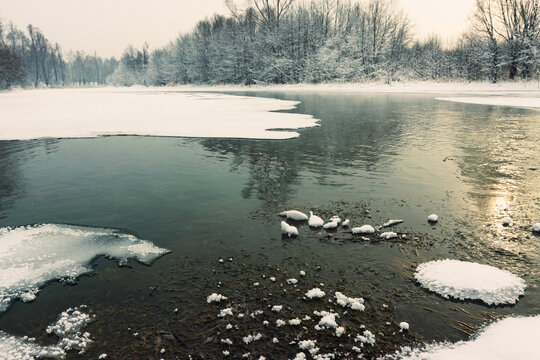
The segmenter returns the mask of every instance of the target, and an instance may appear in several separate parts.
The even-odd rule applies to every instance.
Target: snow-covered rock
[[[271,311],[276,312],[280,312],[282,310],[283,306],[281,305],[274,305],[271,309]]]
[[[360,227],[355,227],[351,229],[352,233],[355,234],[371,234],[375,232],[375,229],[370,225],[364,225]]]
[[[331,222],[335,222],[339,224],[341,223],[341,218],[339,216],[335,215],[331,217],[329,221]]]
[[[301,221],[308,220],[308,216],[305,214],[299,211],[295,210],[287,210],[289,211],[284,211],[279,214],[281,216],[283,216],[287,218],[288,219],[296,220],[297,221]]]
[[[338,227],[338,223],[333,221],[332,221],[325,223],[323,226],[323,228],[328,230],[331,229],[336,229]]]
[[[293,237],[298,236],[298,229],[294,226],[290,225],[284,221],[282,221],[281,224],[281,230],[282,234],[286,234],[289,237]]]
[[[502,219],[501,222],[503,226],[510,226],[510,225],[512,221],[510,217],[506,217]]]
[[[409,330],[409,324],[406,322],[400,322],[399,326],[400,328],[400,332]]]
[[[438,215],[434,214],[430,214],[427,218],[428,222],[434,223],[438,222]]]
[[[314,228],[321,227],[322,227],[324,223],[323,219],[318,216],[314,215],[312,211],[310,211],[310,216],[308,221],[308,225],[311,227],[316,227]]]
[[[298,282],[299,281],[295,278],[291,278],[286,280],[287,284],[289,284],[296,285]]]
[[[532,227],[532,231],[535,232],[540,232],[540,223],[535,223]]]
[[[520,295],[524,294],[526,286],[525,281],[519,277],[507,271],[490,266],[477,263],[446,259],[424,263],[418,266],[414,275],[416,280],[424,287],[446,298],[451,297],[462,300],[469,299],[478,299],[490,305],[507,304],[513,304],[517,302]]]
[[[397,233],[393,232],[384,232],[380,234],[380,238],[383,238],[387,240],[391,239],[396,238],[398,237]]]
[[[348,227],[350,223],[350,221],[351,220],[347,219],[343,221],[342,224],[343,227]]]

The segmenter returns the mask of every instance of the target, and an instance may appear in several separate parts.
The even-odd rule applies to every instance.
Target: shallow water
[[[292,308],[281,316],[285,319],[325,308],[297,299],[302,293],[323,281],[326,292],[339,291],[366,299],[366,310],[348,322],[351,329],[362,323],[374,332],[392,333],[392,326],[404,320],[411,324],[408,336],[395,335],[367,355],[373,356],[415,340],[416,335],[428,341],[466,339],[466,333],[492,318],[509,314],[540,314],[540,238],[529,231],[533,223],[540,221],[540,113],[531,110],[436,101],[434,95],[383,94],[273,93],[242,94],[302,101],[296,111],[320,118],[320,127],[301,130],[301,137],[290,140],[189,139],[121,136],[99,138],[0,142],[0,227],[42,223],[59,223],[122,229],[173,251],[149,267],[133,262],[128,269],[103,258],[96,258],[94,275],[82,277],[74,287],[53,283],[43,289],[33,303],[16,303],[0,317],[0,329],[12,334],[36,336],[42,342],[55,342],[41,333],[67,307],[89,304],[98,318],[88,328],[96,342],[85,355],[91,359],[104,352],[118,358],[171,358],[185,354],[214,354],[221,349],[215,315],[224,305],[207,305],[204,298],[212,292],[221,292],[251,311],[282,300]],[[448,301],[417,286],[412,277],[418,263],[446,257],[483,263],[507,269],[524,278],[529,286],[516,306],[489,307],[477,302]],[[328,236],[298,223],[300,237],[292,240],[281,238],[278,212],[291,208],[351,219],[352,225],[379,225],[389,219],[406,219],[394,231],[408,234],[408,240],[375,242],[354,241],[342,230]],[[237,354],[250,351],[282,358],[298,350],[283,343],[278,346],[233,348]],[[285,294],[278,284],[291,276],[301,280]],[[176,340],[166,342],[156,331],[175,333]],[[439,224],[429,226],[426,217],[437,212]],[[509,215],[513,220],[511,227],[503,227],[500,220]],[[276,276],[276,284],[262,279],[261,274]],[[240,330],[255,329],[247,321]],[[234,258],[220,265],[218,258]],[[303,279],[298,275],[302,268],[308,274]],[[157,352],[166,346],[165,356]]]

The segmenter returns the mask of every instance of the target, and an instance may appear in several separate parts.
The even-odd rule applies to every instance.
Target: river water
[[[0,329],[14,335],[36,336],[41,343],[56,341],[42,332],[66,308],[87,303],[97,317],[87,328],[95,342],[82,358],[96,358],[101,352],[118,359],[159,358],[220,358],[224,349],[234,358],[250,351],[252,357],[287,358],[299,351],[295,339],[317,338],[323,351],[348,350],[355,344],[351,338],[315,332],[311,321],[304,321],[305,328],[264,326],[261,321],[302,317],[330,307],[331,303],[306,301],[301,294],[317,285],[331,295],[334,291],[365,298],[366,311],[341,315],[341,322],[353,338],[364,325],[376,335],[377,345],[365,349],[367,359],[419,341],[467,340],[469,332],[495,318],[511,314],[530,315],[540,314],[540,238],[529,231],[533,223],[540,221],[540,113],[532,110],[437,101],[435,95],[259,92],[241,95],[271,97],[302,102],[292,111],[311,115],[320,120],[320,126],[300,130],[300,137],[289,140],[206,139],[115,136],[86,139],[49,139],[26,141],[0,141],[0,227],[42,223],[59,223],[122,229],[172,251],[148,267],[132,261],[126,268],[100,256],[93,263],[95,271],[72,286],[53,283],[44,288],[33,303],[16,303],[0,316]],[[422,262],[446,258],[480,262],[508,270],[526,279],[528,290],[516,305],[489,307],[479,302],[446,300],[421,288],[413,279],[414,269]],[[380,225],[389,219],[406,220],[391,230],[407,236],[397,241],[362,241],[341,230],[329,233],[298,223],[299,238],[281,238],[279,212],[287,209],[311,210],[326,218],[335,214],[351,220],[352,225]],[[239,314],[262,309],[265,314],[226,321],[215,317],[223,305],[206,304],[206,296],[215,292],[228,296]],[[262,332],[263,340],[246,346],[240,339],[252,332]],[[396,330],[400,320],[411,324],[408,334]],[[425,220],[430,213],[439,214],[439,222],[432,226]],[[285,305],[279,316],[267,310],[269,305]],[[501,226],[504,216],[513,219],[510,227]],[[287,285],[285,279],[298,278],[298,286]],[[234,342],[230,347],[219,340],[228,337]],[[228,321],[240,328],[225,331]],[[274,336],[282,340],[276,345],[270,341]]]

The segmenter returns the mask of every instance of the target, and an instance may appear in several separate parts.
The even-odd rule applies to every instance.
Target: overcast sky
[[[102,56],[119,56],[129,43],[139,48],[147,40],[151,49],[161,47],[177,37],[178,33],[189,32],[198,21],[215,13],[226,14],[227,10],[223,0],[96,0],[0,0],[0,17],[6,21],[12,20],[19,28],[24,28],[30,23],[40,28],[49,40],[60,43],[64,50],[70,49],[91,52],[95,51]],[[420,39],[432,34],[438,34],[445,42],[452,42],[467,26],[468,18],[473,8],[474,0],[399,0],[402,8],[409,16],[414,26],[414,31]]]

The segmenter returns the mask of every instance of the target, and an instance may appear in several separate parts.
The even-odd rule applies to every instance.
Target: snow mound
[[[393,232],[384,232],[380,234],[380,238],[383,238],[387,240],[398,237],[397,233]]]
[[[34,300],[38,290],[51,280],[62,280],[72,282],[81,275],[93,271],[88,265],[97,255],[104,255],[117,260],[121,265],[126,263],[129,258],[134,258],[143,263],[148,264],[169,251],[158,247],[147,241],[139,239],[132,235],[122,233],[114,229],[96,228],[66,225],[49,224],[13,228],[0,228],[0,312],[5,311],[11,302],[17,299],[24,301]]]
[[[520,295],[523,295],[526,287],[525,281],[519,277],[507,271],[490,266],[477,263],[446,259],[424,263],[418,266],[414,275],[416,280],[424,287],[446,298],[452,297],[460,300],[471,299],[478,299],[490,305],[506,304],[508,303],[513,304],[517,302]]]
[[[306,292],[305,296],[310,299],[317,298],[321,298],[325,296],[325,292],[323,291],[319,288],[314,288]]]
[[[61,313],[58,320],[47,327],[46,332],[50,334],[53,333],[59,337],[57,344],[45,346],[37,344],[33,338],[12,336],[0,330],[0,356],[3,359],[16,360],[31,360],[39,358],[52,358],[63,359],[66,355],[66,351],[71,350],[77,350],[81,355],[92,342],[89,332],[81,333],[81,329],[94,319],[94,317],[84,312],[85,306],[81,306],[77,308],[71,308]]]
[[[317,126],[317,121],[311,115],[281,112],[277,110],[293,110],[299,102],[267,98],[206,93],[192,94],[160,89],[123,88],[119,89],[102,88],[98,89],[54,89],[10,92],[0,96],[0,140],[22,140],[42,138],[81,138],[108,135],[176,136],[189,137],[276,139],[286,139],[298,137],[299,133],[295,131],[279,131],[267,129],[294,129]]]
[[[364,225],[360,227],[351,228],[353,229],[351,230],[353,234],[370,234],[375,232],[375,229],[370,225]]]
[[[418,348],[403,347],[400,351],[382,358],[388,360],[398,359],[409,360],[451,360],[455,359],[466,360],[477,360],[482,359],[499,360],[514,359],[527,360],[540,359],[540,348],[537,344],[538,340],[538,329],[540,329],[540,315],[532,317],[509,317],[498,321],[482,329],[470,341],[461,341],[453,344],[448,342],[431,344]]]
[[[301,221],[308,220],[308,219],[307,215],[297,210],[287,210],[289,211],[284,211],[278,214],[281,216],[283,216],[287,218],[288,219],[296,220],[297,221]]]
[[[221,294],[213,293],[207,297],[207,303],[215,302],[219,302],[223,300],[227,300],[227,297],[226,297]]]
[[[281,230],[282,234],[286,234],[289,238],[290,237],[298,236],[298,231],[296,227],[290,225],[284,221],[281,221]]]

